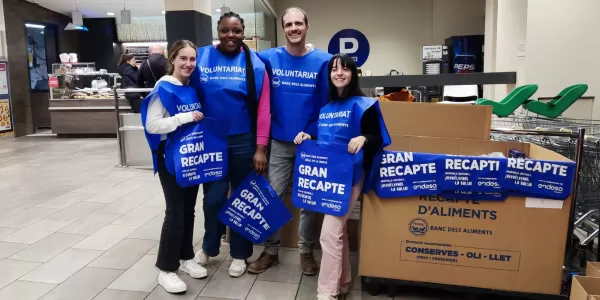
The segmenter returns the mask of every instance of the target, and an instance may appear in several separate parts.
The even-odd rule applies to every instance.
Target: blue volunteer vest
[[[196,89],[203,104],[205,116],[221,119],[230,120],[229,135],[243,134],[251,131],[251,119],[247,105],[246,70],[245,55],[243,51],[234,56],[225,55],[213,46],[206,46],[198,50],[197,67],[192,77],[191,83]],[[265,66],[255,53],[251,52],[252,59],[256,81],[257,100],[260,99],[265,73]]]
[[[318,135],[317,140],[321,142],[331,142],[343,144],[348,144],[352,138],[361,135],[361,119],[366,110],[375,105],[378,113],[383,143],[382,148],[389,145],[391,141],[380,110],[378,102],[374,99],[369,97],[361,97],[355,96],[343,101],[332,101],[322,108],[319,115],[318,124]],[[359,180],[362,173],[362,161],[355,163],[354,170],[355,170],[353,184]],[[365,182],[365,187],[368,191],[370,187],[370,179],[371,177],[370,170],[367,170]]]
[[[271,112],[272,116],[271,133],[272,138],[282,141],[292,142],[298,132],[303,131],[313,136],[317,134],[317,122],[319,111],[328,101],[328,75],[327,66],[332,55],[316,49],[302,57],[291,56],[284,47],[278,47],[261,52],[260,57],[267,63],[269,74],[271,78]]]
[[[183,86],[176,85],[165,81],[159,81],[153,90],[143,101],[141,107],[141,114],[143,127],[146,123],[147,113],[149,103],[153,96],[157,95],[160,99],[163,105],[171,116],[181,113],[196,111],[202,111],[202,106],[198,99],[195,89],[189,85]],[[161,141],[161,134],[151,134],[145,131],[147,141],[152,152],[154,171],[155,174],[159,168],[157,162],[158,156],[157,152]],[[170,174],[175,175],[174,159],[173,152],[174,150],[169,140],[174,132],[167,135],[165,150],[165,165]]]

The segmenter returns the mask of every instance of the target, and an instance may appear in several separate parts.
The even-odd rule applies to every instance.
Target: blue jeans
[[[225,234],[225,225],[218,220],[218,216],[219,212],[227,200],[227,196],[229,189],[229,184],[234,192],[253,169],[253,158],[257,144],[251,134],[242,134],[237,135],[229,136],[228,143],[228,159],[229,166],[227,178],[217,181],[206,183],[203,185],[204,193],[204,199],[203,206],[205,222],[205,233],[203,241],[202,250],[210,257],[219,256],[221,239],[222,235]],[[248,259],[253,254],[253,242],[234,231],[230,229],[230,255],[235,259]]]

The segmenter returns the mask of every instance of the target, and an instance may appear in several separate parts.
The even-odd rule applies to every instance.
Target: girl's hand
[[[305,140],[310,140],[311,138],[312,137],[308,134],[303,132],[299,132],[297,136],[295,137],[294,142],[294,143],[299,145],[300,144]]]
[[[359,136],[352,139],[351,140],[348,145],[348,149],[349,153],[353,154],[357,153],[362,149],[366,142],[366,138],[363,136]]]
[[[197,122],[203,120],[204,116],[203,113],[202,113],[198,111],[193,111],[192,114],[194,123],[195,122]]]
[[[268,164],[266,156],[265,146],[261,145],[257,145],[257,149],[254,155],[253,160],[254,168],[256,173],[259,174],[263,174],[266,172],[267,168],[267,164]]]

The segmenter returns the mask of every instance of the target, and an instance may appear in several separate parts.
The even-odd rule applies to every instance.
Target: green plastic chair
[[[549,102],[533,101],[525,104],[526,109],[532,112],[545,117],[550,118],[555,118],[559,117],[563,113],[588,90],[588,84],[577,84],[568,87],[564,89],[555,97]]]
[[[516,88],[500,102],[495,101],[487,99],[480,99],[476,100],[475,105],[483,105],[492,106],[492,113],[500,117],[507,117],[511,115],[517,108],[525,103],[538,89],[538,85],[534,84],[524,85]]]

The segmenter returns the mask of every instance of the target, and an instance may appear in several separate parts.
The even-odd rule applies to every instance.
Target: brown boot
[[[318,272],[318,266],[313,253],[304,253],[306,254],[301,254],[301,266],[303,274],[308,276],[312,276],[317,274]]]
[[[258,259],[249,265],[247,271],[250,273],[255,274],[259,274],[264,272],[271,267],[276,265],[279,263],[278,256],[276,255],[271,255],[265,252],[263,252]]]

